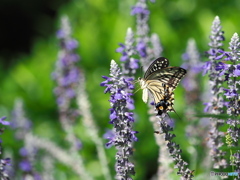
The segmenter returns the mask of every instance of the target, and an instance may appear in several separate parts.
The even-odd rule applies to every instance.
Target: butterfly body
[[[181,79],[186,73],[186,70],[180,67],[168,67],[169,63],[168,59],[163,57],[161,57],[153,61],[153,62],[149,67],[145,73],[143,78],[139,78],[139,81],[141,89],[143,89],[143,94],[142,98],[145,103],[147,102],[149,94],[152,96],[155,104],[156,109],[158,110],[158,114],[160,115],[164,112],[173,111],[173,107],[174,95],[173,91],[174,91]]]

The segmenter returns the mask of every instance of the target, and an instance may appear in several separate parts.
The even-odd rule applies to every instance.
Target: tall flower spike
[[[148,23],[150,11],[148,9],[146,2],[146,0],[138,0],[138,1],[135,6],[132,7],[131,15],[136,15],[137,32],[136,34],[138,37],[136,41],[137,45],[136,46],[136,50],[137,50],[140,57],[140,61],[143,67],[144,72],[147,68],[150,62],[153,58],[148,55],[153,54],[151,50],[151,52],[147,52],[149,51],[148,46],[149,42],[150,44],[149,31],[149,27]]]
[[[185,77],[182,81],[182,83],[186,91],[185,98],[188,105],[186,108],[185,112],[189,121],[187,128],[187,134],[191,135],[191,137],[196,138],[194,142],[196,142],[199,138],[196,137],[200,135],[197,133],[200,133],[198,126],[192,125],[198,123],[194,116],[193,115],[197,113],[196,110],[196,104],[200,101],[199,96],[200,98],[200,93],[198,79],[198,75],[201,71],[202,65],[200,61],[200,56],[196,46],[195,40],[193,39],[189,39],[187,45],[186,52],[182,55],[182,59],[184,60],[182,67],[186,69],[188,73],[187,73]]]
[[[84,165],[81,156],[76,156],[70,152],[62,149],[62,148],[55,144],[51,141],[47,139],[37,137],[30,132],[26,134],[26,141],[32,144],[39,149],[42,149],[49,153],[50,155],[60,162],[67,166],[74,172],[79,176],[79,178],[90,180],[93,180],[93,177],[89,174]]]
[[[240,71],[238,69],[240,65],[240,44],[239,37],[237,33],[235,33],[232,38],[231,40],[229,49],[231,50],[230,55],[232,64],[227,64],[227,70],[228,71],[224,70],[224,75],[228,77],[224,79],[227,81],[228,89],[224,89],[225,93],[225,97],[228,99],[227,106],[227,112],[231,117],[232,115],[232,119],[228,119],[227,124],[231,125],[230,126],[228,130],[228,132],[231,136],[235,143],[235,147],[236,145],[237,147],[240,134],[240,128],[239,126],[240,124],[239,120],[234,119],[240,115],[240,104],[239,100],[240,98],[239,94],[240,80],[239,81],[240,74],[236,73],[236,71]]]
[[[56,63],[56,68],[52,75],[53,79],[57,82],[57,87],[53,90],[57,98],[57,102],[60,118],[60,120],[62,127],[67,134],[67,139],[71,145],[71,149],[77,156],[77,148],[75,144],[77,139],[74,134],[72,124],[76,119],[78,115],[78,110],[72,106],[75,105],[75,100],[77,87],[79,82],[80,74],[78,66],[77,68],[77,63],[79,60],[79,56],[75,52],[76,48],[78,47],[78,43],[75,39],[71,38],[71,28],[67,17],[63,17],[61,20],[61,29],[57,32],[57,36],[60,42],[60,50],[58,55],[58,59]]]
[[[26,117],[23,105],[23,101],[20,99],[16,99],[14,104],[14,108],[12,112],[12,120],[11,127],[14,129],[16,129],[15,136],[16,139],[21,139],[22,141],[25,137],[26,133],[31,131],[32,125],[31,121]]]
[[[131,175],[135,175],[134,167],[134,163],[130,162],[130,158],[133,153],[133,142],[138,140],[135,135],[137,132],[133,130],[133,121],[134,123],[133,113],[129,111],[128,104],[132,104],[132,100],[131,98],[132,94],[128,92],[128,89],[132,89],[133,87],[131,83],[132,79],[130,78],[126,78],[122,77],[122,73],[120,69],[114,60],[112,60],[110,70],[110,77],[102,76],[106,80],[99,85],[107,87],[104,92],[107,93],[107,92],[111,94],[110,101],[111,108],[110,111],[111,112],[110,117],[110,124],[113,124],[114,127],[113,132],[115,137],[110,139],[110,141],[106,144],[109,146],[114,144],[117,150],[115,167],[116,171],[116,179],[120,180],[125,179],[132,180]]]
[[[239,117],[240,113],[240,100],[239,102],[240,97],[239,95],[240,79],[239,81],[240,74],[236,73],[237,70],[238,72],[238,68],[240,65],[240,44],[239,37],[237,33],[235,33],[232,37],[230,43],[229,49],[230,49],[229,55],[231,64],[226,64],[222,62],[219,62],[221,68],[217,69],[219,70],[221,74],[225,75],[225,80],[227,83],[228,88],[223,90],[225,91],[224,95],[227,100],[227,102],[225,102],[225,106],[227,106],[227,112],[231,117],[232,118],[228,118],[227,123],[229,127],[227,131],[229,137],[227,138],[231,140],[228,144],[228,146],[237,148],[239,145],[240,127],[240,123],[237,117]],[[230,159],[232,167],[233,166],[235,166],[235,172],[240,172],[239,159],[238,153],[235,153],[235,157],[232,153],[232,149],[230,149],[231,155]],[[240,177],[240,174],[237,176]]]
[[[155,33],[154,32],[151,36],[150,40],[152,45],[152,49],[154,56],[155,59],[162,56],[163,47],[162,47],[159,36]]]
[[[79,60],[79,56],[75,53],[75,49],[78,47],[78,43],[75,39],[71,38],[71,30],[68,19],[67,17],[63,17],[61,20],[61,28],[57,33],[57,37],[59,38],[60,42],[60,50],[58,56],[58,60],[56,63],[56,68],[52,75],[53,79],[57,82],[57,86],[54,90],[54,92],[57,97],[57,101],[60,113],[66,113],[70,111],[71,100],[76,96],[76,90],[77,84],[79,81],[79,70],[76,64]],[[74,114],[71,115],[74,116]]]
[[[197,162],[199,160],[204,158],[204,166],[208,171],[207,167],[211,167],[211,162],[208,154],[203,153],[199,153],[198,148],[202,141],[208,137],[208,131],[209,123],[206,123],[204,118],[199,119],[195,115],[199,113],[197,110],[201,102],[202,102],[200,98],[201,94],[199,86],[201,86],[200,82],[201,75],[200,73],[202,69],[203,64],[200,60],[200,56],[195,40],[191,38],[187,43],[187,47],[185,53],[182,55],[183,63],[182,67],[186,69],[188,73],[186,75],[182,81],[182,83],[185,89],[185,100],[187,105],[184,109],[185,118],[187,119],[187,125],[185,129],[186,137],[188,141],[192,148],[191,149],[190,158],[193,163],[193,161]],[[201,152],[206,152],[206,146],[202,147],[203,151]],[[206,122],[209,122],[208,118]]]
[[[206,103],[207,107],[205,110],[212,114],[219,114],[224,113],[223,108],[223,99],[221,95],[223,91],[222,86],[223,79],[221,75],[217,69],[218,64],[219,60],[219,54],[222,50],[223,43],[222,42],[224,39],[223,33],[219,17],[217,16],[216,16],[212,24],[212,29],[210,37],[210,44],[209,42],[210,49],[208,52],[209,57],[209,61],[205,63],[204,67],[204,74],[208,72],[209,74],[209,82],[211,90],[211,97],[210,102]],[[209,135],[209,147],[211,148],[210,153],[211,156],[214,163],[213,167],[216,169],[220,169],[225,168],[227,164],[225,159],[223,158],[225,154],[222,150],[218,149],[223,145],[222,138],[224,135],[224,133],[219,131],[219,127],[223,125],[224,124],[224,120],[219,119],[215,118],[210,118],[211,120],[211,125]]]
[[[171,157],[172,157],[175,164],[174,168],[177,168],[178,170],[177,174],[180,175],[181,175],[181,179],[186,180],[191,180],[193,176],[192,171],[187,167],[188,163],[183,160],[181,154],[182,150],[181,150],[179,145],[172,141],[174,137],[176,137],[177,136],[169,131],[173,131],[173,128],[169,126],[167,122],[165,117],[168,115],[164,114],[160,115],[162,116],[158,116],[159,120],[159,124],[160,128],[159,134],[164,138],[167,143],[167,145],[168,151]],[[159,179],[161,176],[161,174],[159,174]]]
[[[131,28],[128,28],[125,40],[125,44],[119,44],[120,46],[121,47],[117,48],[116,52],[118,52],[122,54],[122,57],[119,59],[123,62],[122,64],[123,74],[127,75],[128,76],[133,76],[138,68],[139,68],[138,62],[139,61],[132,56],[136,55],[136,52],[134,44],[135,43],[134,34]]]
[[[21,157],[21,160],[19,164],[19,167],[24,174],[30,178],[34,178],[35,176],[39,176],[38,173],[35,168],[36,161],[35,157],[38,149],[34,146],[34,143],[29,143],[27,140],[27,134],[31,132],[31,121],[26,117],[23,102],[20,98],[15,100],[14,108],[12,112],[12,129],[16,129],[15,136],[17,140],[21,140],[24,142],[24,146],[19,150],[19,153]]]
[[[143,37],[147,34],[149,33],[149,28],[148,23],[150,11],[147,8],[146,0],[138,0],[137,4],[133,7],[132,8],[131,15],[136,15],[137,17],[137,35],[141,37]]]
[[[23,104],[21,100],[17,100],[14,108],[12,120],[13,121],[12,123],[17,130],[17,137],[24,140],[25,146],[25,147],[20,150],[20,154],[25,159],[20,162],[20,168],[25,172],[23,173],[28,174],[29,177],[37,174],[33,168],[33,164],[36,162],[36,158],[34,157],[36,153],[36,149],[42,149],[44,150],[57,160],[70,167],[73,171],[74,172],[84,179],[88,179],[91,180],[93,179],[89,173],[88,173],[83,164],[83,161],[81,157],[76,155],[70,151],[64,150],[59,147],[53,143],[53,142],[43,138],[39,138],[39,137],[33,135],[28,125],[28,120],[25,115],[23,108]]]
[[[160,40],[157,34],[155,34],[149,35],[149,24],[148,26],[149,16],[150,12],[147,5],[146,0],[138,0],[138,1],[135,6],[133,6],[131,13],[132,15],[136,15],[137,33],[136,32],[137,37],[136,40],[137,46],[136,44],[136,49],[138,52],[143,69],[145,71],[150,64],[152,60],[157,58],[160,57],[163,49],[161,45]]]
[[[193,39],[189,39],[187,45],[186,51],[183,55],[182,57],[184,61],[183,65],[181,66],[186,69],[188,73],[187,73],[185,78],[183,79],[182,83],[185,89],[190,92],[196,91],[199,91],[198,84],[196,78],[197,74],[198,74],[201,72],[203,64],[200,61],[200,55],[197,49],[195,40]],[[199,100],[193,99],[189,99],[188,102],[192,101],[197,101]],[[194,95],[190,96],[188,94],[188,98],[193,98]],[[198,95],[194,97],[198,97]],[[195,92],[197,93],[199,92]]]
[[[7,166],[8,166],[12,165],[9,163],[11,162],[10,158],[3,158],[5,159],[0,159],[0,179],[3,180],[9,180],[9,174],[7,170]],[[6,117],[1,117],[0,120],[0,124],[6,126],[10,125],[10,122],[6,121],[5,122]],[[2,135],[3,131],[4,133],[4,128],[1,127],[0,130]],[[0,146],[0,154],[2,154],[2,146]]]

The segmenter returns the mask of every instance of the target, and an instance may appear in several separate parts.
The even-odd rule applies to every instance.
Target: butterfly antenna
[[[134,93],[134,94],[138,92],[141,88],[138,88]]]
[[[134,85],[140,80],[137,79],[133,81]]]

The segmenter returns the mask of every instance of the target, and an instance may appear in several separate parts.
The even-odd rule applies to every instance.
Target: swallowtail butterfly
[[[142,98],[145,103],[147,102],[149,93],[152,96],[155,104],[156,109],[158,110],[158,115],[171,111],[174,111],[173,106],[174,98],[174,94],[173,92],[179,83],[182,77],[186,74],[186,70],[180,67],[169,67],[169,61],[167,58],[161,57],[155,60],[154,60],[152,64],[150,65],[145,73],[143,78],[138,78],[141,88],[142,90],[143,88],[143,94]]]

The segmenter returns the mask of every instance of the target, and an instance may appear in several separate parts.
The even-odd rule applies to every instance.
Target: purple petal
[[[1,119],[0,117],[0,123],[3,125],[10,125],[10,122],[6,121],[3,121],[7,118],[6,117],[2,117]]]

